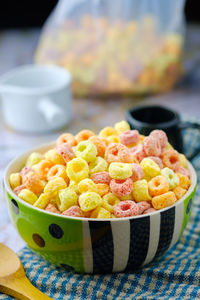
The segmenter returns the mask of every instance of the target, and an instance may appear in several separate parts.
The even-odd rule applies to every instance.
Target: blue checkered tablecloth
[[[33,284],[43,292],[54,299],[93,299],[91,300],[100,299],[114,300],[129,299],[200,299],[200,203],[199,183],[190,220],[179,242],[163,256],[159,258],[153,263],[134,273],[122,273],[103,275],[82,275],[61,269],[56,268],[32,252],[29,248],[25,248],[20,251],[19,255],[28,277]],[[187,130],[184,136],[188,152],[193,151],[200,141],[199,134],[194,130]],[[199,177],[200,179],[200,155],[193,162]],[[13,298],[0,294],[0,299],[11,299]]]

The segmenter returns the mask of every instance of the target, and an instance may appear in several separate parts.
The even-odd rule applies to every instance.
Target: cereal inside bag
[[[105,127],[97,134],[86,129],[81,131],[74,136],[69,133],[64,133],[58,137],[53,148],[43,153],[33,153],[28,157],[22,169],[15,173],[10,174],[9,181],[14,193],[22,200],[38,209],[42,209],[52,213],[61,214],[65,216],[101,219],[132,217],[153,212],[171,206],[182,198],[187,192],[191,185],[190,172],[187,166],[187,161],[184,155],[179,153],[174,148],[168,149],[168,138],[164,131],[154,129],[148,137],[143,136],[136,130],[131,130],[129,125],[125,120],[110,127]],[[111,135],[117,142],[110,141]],[[76,146],[71,146],[72,141]],[[31,167],[27,166],[31,163]]]
[[[73,91],[77,96],[116,94],[140,94],[166,91],[172,87],[181,73],[181,56],[183,41],[183,16],[184,0],[173,1],[147,0],[73,0],[69,1],[61,0],[45,25],[43,30],[35,56],[35,62],[45,64],[56,64],[68,69],[72,73],[73,81]]]

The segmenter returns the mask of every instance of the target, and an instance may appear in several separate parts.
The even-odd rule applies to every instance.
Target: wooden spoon
[[[10,249],[4,245],[0,243],[0,292],[5,294],[10,295],[18,299],[27,300],[43,300],[52,299],[44,294],[32,285],[26,276],[26,275],[21,262],[18,256]]]

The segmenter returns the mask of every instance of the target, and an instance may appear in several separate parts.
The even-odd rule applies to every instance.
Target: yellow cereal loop
[[[180,162],[182,167],[187,168],[187,160],[184,154],[179,154]]]
[[[95,145],[91,142],[87,141],[82,141],[76,146],[75,155],[77,157],[79,157],[83,159],[88,162],[92,162],[96,159],[97,153],[97,149]]]
[[[109,169],[109,174],[111,178],[116,179],[126,179],[132,176],[132,165],[128,163],[126,163],[114,162],[110,164]]]
[[[57,196],[58,191],[67,187],[67,185],[64,179],[60,177],[56,177],[56,178],[49,181],[46,185],[44,189],[44,193],[48,195],[53,198]]]
[[[119,137],[117,136],[111,135],[113,136],[108,136],[106,139],[111,143],[119,143],[120,141]]]
[[[68,162],[67,165],[67,174],[70,179],[71,180],[77,182],[81,181],[83,179],[87,178],[89,175],[89,167],[86,161],[83,159],[79,157],[80,158],[75,158]]]
[[[22,181],[22,179],[20,173],[12,173],[9,178],[9,182],[12,189],[14,189],[19,186],[21,185]]]
[[[92,179],[87,178],[82,180],[78,183],[78,187],[79,193],[84,193],[90,191],[96,192],[97,191],[96,186],[96,185],[93,181]]]
[[[160,168],[152,159],[148,158],[144,158],[141,162],[140,165],[142,168],[144,172],[144,178],[148,181],[152,178],[159,175],[160,173]]]
[[[99,156],[94,160],[94,161],[89,164],[89,170],[90,174],[92,174],[105,171],[107,170],[108,164],[106,160]]]
[[[167,179],[169,184],[169,188],[170,190],[175,188],[178,184],[179,186],[179,176],[178,178],[177,174],[175,174],[173,170],[167,167],[163,168],[161,171],[161,175],[163,175]]]
[[[148,189],[148,185],[147,180],[143,179],[141,180],[139,180],[133,183],[133,191],[132,191],[134,199],[137,202],[143,201],[147,201],[151,200],[151,196],[149,194]]]
[[[90,218],[94,218],[101,219],[111,218],[111,214],[110,211],[109,211],[102,207],[98,207],[91,213]]]
[[[43,209],[46,207],[50,200],[49,195],[44,193],[42,193],[34,204],[34,206],[38,208]]]
[[[74,192],[79,193],[79,190],[77,182],[70,180],[69,186]]]
[[[176,201],[177,200],[175,195],[174,192],[170,191],[170,192],[165,193],[158,196],[156,196],[152,198],[152,205],[155,209],[159,210],[157,209],[162,209],[166,207],[168,207],[174,204]]]
[[[177,173],[177,175],[179,179],[179,186],[187,190],[190,186],[191,184],[191,183],[190,179],[186,176],[182,174]]]
[[[114,211],[114,206],[120,202],[120,199],[113,194],[111,193],[107,193],[109,194],[104,195],[102,199],[102,207],[104,208],[111,213],[115,212]]]
[[[33,192],[28,189],[23,189],[23,191],[22,189],[18,195],[18,197],[25,201],[26,202],[32,205],[36,202],[38,198],[37,197]]]
[[[101,196],[98,194],[94,192],[88,192],[81,194],[79,198],[79,203],[80,207],[83,212],[87,212],[92,210],[99,206],[101,206],[102,202]]]
[[[132,193],[130,193],[130,194],[122,196],[120,198],[121,201],[130,200],[134,200],[133,197]]]
[[[27,167],[31,167],[36,164],[40,162],[43,158],[42,154],[35,152],[33,152],[28,158],[26,162],[26,165]]]
[[[50,161],[54,164],[60,164],[65,165],[65,162],[61,155],[54,149],[52,149],[48,151],[44,154],[45,159]]]
[[[100,196],[104,196],[106,194],[110,192],[110,186],[106,184],[101,183],[97,183],[99,184],[96,184],[96,191]]]
[[[100,137],[106,138],[110,136],[115,136],[115,135],[117,136],[118,134],[116,130],[112,127],[106,127],[104,128],[100,131],[99,136]]]
[[[168,142],[164,149],[165,151],[169,150],[173,150],[174,149],[172,145],[169,143]]]
[[[115,124],[114,127],[118,134],[119,135],[124,132],[130,130],[130,125],[124,120],[122,120],[122,121]]]
[[[59,190],[58,195],[57,199],[56,197],[56,202],[57,206],[61,212],[65,211],[66,210],[72,206],[77,205],[78,196],[77,195],[71,188],[67,188],[65,189]]]

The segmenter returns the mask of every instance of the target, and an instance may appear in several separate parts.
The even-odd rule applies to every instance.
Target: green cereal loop
[[[102,172],[107,170],[108,164],[106,160],[99,156],[100,157],[96,157],[96,159],[92,162],[91,162],[89,166],[90,174],[93,174],[98,172]]]
[[[76,147],[75,153],[76,157],[79,157],[83,159],[87,162],[91,162],[95,160],[97,155],[97,150],[96,146],[92,143],[88,141],[81,141]]]
[[[118,179],[126,179],[132,176],[132,165],[127,163],[114,162],[110,164],[109,169],[109,174],[111,178]]]

